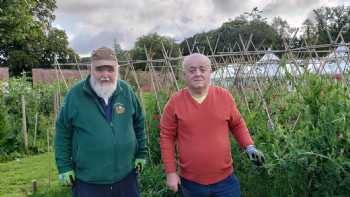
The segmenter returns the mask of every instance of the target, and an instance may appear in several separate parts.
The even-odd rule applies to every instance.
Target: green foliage
[[[262,167],[254,167],[245,154],[238,146],[232,138],[232,148],[234,159],[235,172],[240,179],[242,196],[343,196],[349,193],[350,175],[350,126],[349,122],[350,116],[350,90],[346,83],[335,81],[326,76],[318,76],[307,74],[293,79],[294,88],[289,90],[284,86],[279,86],[275,79],[264,87],[268,87],[261,96],[254,88],[244,90],[246,100],[233,89],[236,102],[245,120],[256,145],[266,155],[266,164]],[[1,153],[13,158],[21,157],[23,150],[23,142],[21,130],[21,104],[19,99],[22,94],[26,96],[28,105],[28,118],[29,130],[33,129],[32,117],[34,112],[39,111],[41,115],[38,128],[37,152],[46,151],[46,131],[53,128],[52,107],[52,95],[57,86],[33,87],[23,79],[14,79],[9,81],[9,86],[1,92],[0,118]],[[159,106],[162,110],[170,95],[164,91],[156,96],[152,92],[144,93],[142,98],[146,113],[146,123],[150,161],[140,178],[142,196],[170,196],[175,195],[165,187],[165,176],[161,162],[161,157],[159,143]],[[29,170],[28,165],[17,166],[11,162],[11,164],[0,164],[0,177],[14,177],[0,180],[1,185],[9,185],[21,177],[7,174],[14,171],[24,177],[32,177],[38,179],[47,168],[39,167],[48,163],[32,164],[43,171]],[[55,182],[48,188],[46,182],[34,196],[69,196],[69,189],[57,185]],[[268,128],[266,111],[261,99],[265,100],[275,126],[273,130]],[[28,178],[23,178],[21,184],[9,188],[15,190],[22,188],[28,192],[29,184]],[[55,180],[56,170],[51,178]],[[2,188],[0,195],[5,192]],[[11,170],[12,164],[15,169]]]
[[[265,21],[258,17],[253,17],[253,19],[249,20],[244,15],[233,20],[228,21],[222,24],[220,28],[209,31],[210,32],[199,33],[185,40],[181,44],[181,48],[185,49],[184,52],[185,54],[189,54],[191,49],[192,51],[199,52],[206,54],[210,54],[215,53],[219,51],[240,51],[244,49],[240,39],[240,35],[244,42],[248,41],[251,35],[253,35],[252,40],[256,47],[267,46],[273,48],[279,48],[279,37],[275,29],[274,29]],[[255,50],[251,44],[247,50]],[[218,38],[219,38],[217,45],[216,52],[215,49],[216,43]]]
[[[244,43],[246,45],[250,38],[250,35],[253,35],[252,40],[255,46],[251,45],[246,49],[252,51],[263,49],[261,47],[277,49],[284,49],[283,38],[289,45],[289,47],[300,47],[305,45],[304,39],[309,44],[325,44],[330,42],[327,30],[334,41],[338,37],[338,33],[341,31],[345,41],[350,41],[350,26],[348,25],[350,22],[350,6],[339,6],[337,7],[323,7],[312,10],[312,15],[303,22],[302,35],[292,39],[297,28],[289,26],[285,20],[278,16],[273,18],[272,23],[268,24],[262,12],[256,6],[251,12],[247,12],[238,16],[234,20],[230,19],[222,24],[219,28],[211,30],[207,32],[200,32],[182,41],[180,45],[184,51],[184,55],[188,55],[190,51],[210,54],[225,51],[243,51],[244,49],[240,39],[240,35]]]
[[[296,85],[296,89],[291,92],[286,92],[283,88],[275,91],[270,100],[272,115],[276,127],[274,131],[268,130],[266,113],[260,113],[265,110],[259,105],[260,109],[249,114],[246,109],[241,111],[254,138],[255,144],[266,154],[267,162],[263,168],[256,168],[251,166],[246,159],[235,161],[236,171],[241,179],[243,193],[247,196],[289,196],[342,196],[349,192],[350,174],[350,161],[348,156],[350,152],[349,140],[350,128],[348,122],[350,114],[349,110],[350,104],[349,96],[350,91],[348,87],[342,83],[336,82],[326,77],[308,75],[300,78]],[[236,156],[240,150],[235,150]],[[253,184],[255,189],[251,189]]]
[[[160,110],[164,110],[163,109],[169,97],[163,91],[162,93],[158,95],[158,104],[156,97],[150,93],[144,93],[144,99],[143,97],[146,114],[145,118],[147,127],[146,133],[147,132],[149,152],[149,158],[151,165],[155,164],[157,165],[161,163],[161,154],[159,146],[159,142],[160,128],[159,126],[160,122],[160,113],[158,107],[159,104]]]
[[[345,40],[350,41],[350,25],[349,27],[350,19],[350,6],[344,6],[330,7],[323,7],[313,10],[313,15],[309,18],[305,20],[304,25],[304,33],[303,37],[307,39],[310,44],[321,44],[330,43],[329,36],[330,35],[333,40],[337,39],[338,33],[342,31],[342,34]],[[329,34],[328,36],[327,30]]]
[[[278,34],[279,37],[282,38],[287,39],[291,39],[295,30],[291,27],[290,26],[287,21],[282,19],[281,17],[277,16],[278,17],[274,17],[272,21],[271,26]]]
[[[155,60],[156,59],[164,59],[164,49],[165,51],[167,56],[170,57],[177,57],[180,55],[179,52],[179,48],[178,46],[173,39],[169,38],[170,37],[161,36],[156,33],[151,33],[153,34],[146,35],[138,38],[133,49],[130,51],[132,59],[137,60],[146,60],[148,54],[149,59]],[[144,70],[146,66],[145,64],[137,64],[136,66],[135,64],[135,69],[139,69]],[[147,51],[147,55],[146,56],[145,47]],[[155,69],[161,69],[156,67]]]
[[[175,196],[175,193],[169,190],[166,185],[165,183],[166,177],[164,173],[163,172],[163,166],[161,165],[149,165],[141,176],[139,176],[140,180],[140,184],[141,196],[144,197],[167,196],[165,197]]]
[[[6,82],[1,83],[2,89],[0,96],[0,108],[2,109],[0,113],[0,119],[2,119],[0,126],[0,160],[10,160],[21,156],[25,151],[24,147],[23,126],[22,122],[23,118],[22,105],[22,95],[25,100],[27,129],[29,148],[29,153],[46,152],[47,150],[47,136],[52,144],[52,140],[54,127],[53,125],[55,116],[53,107],[54,99],[54,95],[57,91],[59,84],[47,85],[38,85],[33,87],[26,77],[21,78],[13,78]],[[61,96],[66,92],[63,91]],[[36,137],[35,134],[35,127],[36,129]],[[63,90],[62,86],[60,89]]]
[[[0,145],[2,145],[3,141],[10,131],[11,130],[9,117],[8,110],[5,105],[4,100],[4,96],[3,92],[5,91],[1,91],[0,94],[0,131]],[[0,155],[4,155],[6,150],[1,146],[0,151]],[[3,88],[7,88],[2,84]]]
[[[295,88],[288,91],[286,87],[277,85],[276,81],[271,81],[263,93],[263,97],[268,105],[275,127],[274,131],[268,128],[266,112],[261,100],[261,96],[256,90],[244,89],[249,107],[249,111],[243,98],[234,93],[236,101],[252,135],[256,146],[265,153],[268,162],[262,167],[254,167],[245,154],[238,146],[236,142],[232,140],[235,171],[241,182],[242,196],[343,196],[349,192],[350,176],[350,161],[348,155],[350,155],[350,125],[348,125],[350,101],[349,95],[350,89],[343,83],[332,80],[325,76],[306,75],[300,76],[294,82]],[[152,121],[148,128],[151,132],[149,140],[152,160],[151,165],[159,166],[160,162],[159,137],[158,121],[152,119],[149,113],[157,111],[155,96],[148,93],[145,97],[147,117]],[[149,176],[148,181],[156,177],[160,179],[159,172]],[[151,191],[163,192],[165,189]],[[166,196],[171,194],[166,194],[153,196]]]
[[[129,57],[128,58],[128,54],[127,51],[123,50],[120,45],[115,39],[114,42],[114,51],[118,60],[118,62],[125,61],[127,61]]]
[[[55,56],[57,56],[57,61],[60,63],[79,62],[79,56],[75,53],[73,49],[69,48],[68,36],[66,35],[65,31],[55,28],[50,28],[50,31],[48,32],[46,45],[45,56],[42,63],[45,65],[50,65],[55,62]]]
[[[54,58],[56,54],[60,63],[75,62],[75,59],[79,60],[78,56],[72,49],[68,47],[68,40],[64,31],[53,28],[50,25],[54,17],[53,12],[56,7],[56,0],[48,0],[38,1],[34,0],[6,1],[2,0],[0,4],[0,65],[4,65],[9,67],[11,76],[12,75],[18,76],[22,71],[30,72],[31,68],[40,67],[51,67],[50,65],[54,63]]]

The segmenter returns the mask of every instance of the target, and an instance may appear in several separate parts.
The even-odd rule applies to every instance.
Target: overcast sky
[[[57,0],[57,4],[58,8],[55,12],[56,18],[54,26],[64,29],[68,35],[71,47],[77,52],[82,55],[88,55],[92,50],[101,46],[107,46],[112,47],[114,38],[120,44],[123,49],[128,49],[132,48],[135,41],[138,37],[152,33],[157,32],[162,35],[170,36],[179,42],[185,38],[197,33],[217,28],[224,22],[231,18],[231,20],[243,13],[251,11],[256,6],[263,11],[264,16],[270,20],[275,16],[280,16],[287,21],[290,25],[295,27],[300,26],[305,19],[309,16],[312,10],[324,6],[350,5],[350,0]]]

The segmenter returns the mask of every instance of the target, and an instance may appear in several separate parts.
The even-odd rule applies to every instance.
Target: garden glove
[[[138,174],[142,173],[143,170],[145,165],[146,165],[146,160],[144,159],[136,159],[135,162],[135,167]]]
[[[73,186],[75,181],[75,176],[74,171],[70,171],[63,173],[59,174],[59,179],[60,183],[66,186]]]
[[[246,152],[247,153],[249,160],[250,160],[257,166],[262,166],[264,164],[265,160],[264,154],[260,151],[255,148],[254,145],[249,145],[248,147],[247,145]]]

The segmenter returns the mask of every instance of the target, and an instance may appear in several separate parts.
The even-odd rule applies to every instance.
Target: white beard
[[[90,80],[90,84],[92,88],[99,97],[103,98],[107,106],[109,98],[111,97],[116,88],[117,84],[117,82],[113,83],[104,83],[102,86],[99,78],[98,80],[92,75],[91,74]]]

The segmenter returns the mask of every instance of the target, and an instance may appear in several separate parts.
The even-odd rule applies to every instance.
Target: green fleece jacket
[[[113,107],[112,121],[108,121],[104,115],[104,111],[90,85],[89,78],[75,85],[67,94],[56,121],[55,150],[55,157],[59,173],[63,173],[72,170],[74,171],[77,178],[86,182],[98,184],[108,184],[113,183],[122,179],[134,168],[134,160],[137,158],[146,158],[146,144],[144,126],[144,116],[139,101],[128,84],[122,80],[118,80],[116,90],[112,96],[111,100]]]

